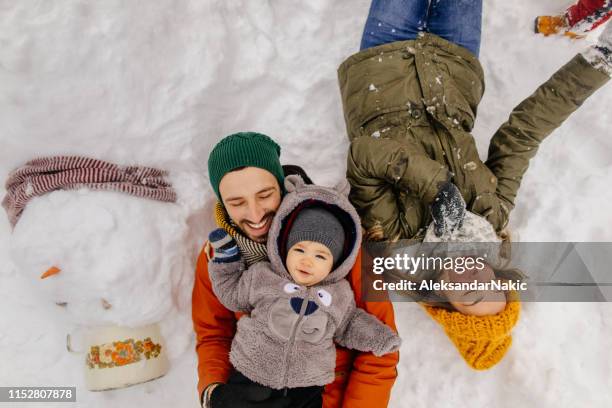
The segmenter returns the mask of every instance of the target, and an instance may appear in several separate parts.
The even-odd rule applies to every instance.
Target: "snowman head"
[[[144,199],[117,192],[83,190],[59,190],[31,200],[14,229],[11,244],[11,255],[20,273],[32,283],[34,292],[48,300],[50,304],[57,304],[65,308],[76,323],[88,325],[112,324],[130,326],[143,325],[161,320],[172,307],[176,295],[175,290],[183,270],[188,269],[189,256],[185,253],[186,226],[184,212],[175,204]]]

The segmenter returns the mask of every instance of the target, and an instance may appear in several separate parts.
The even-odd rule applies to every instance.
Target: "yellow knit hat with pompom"
[[[495,315],[483,316],[466,315],[457,311],[452,311],[439,307],[423,305],[427,313],[442,326],[468,365],[477,370],[483,370],[491,368],[501,360],[509,348],[512,342],[511,331],[517,322],[520,311],[520,302],[516,300],[510,300],[503,311]],[[518,296],[509,296],[513,299]]]

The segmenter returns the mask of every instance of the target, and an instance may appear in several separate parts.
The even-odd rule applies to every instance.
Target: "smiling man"
[[[309,179],[300,167],[294,166],[280,166],[280,146],[267,136],[252,132],[244,132],[230,135],[221,140],[212,150],[208,162],[210,181],[218,199],[215,209],[215,223],[234,239],[247,266],[267,259],[266,238],[273,218],[281,202],[284,192],[283,186],[285,175],[298,174],[309,184]],[[196,349],[198,357],[198,390],[203,405],[214,408],[259,406],[263,403],[268,407],[287,407],[294,406],[288,398],[273,398],[264,390],[255,388],[251,385],[225,384],[233,368],[229,361],[229,352],[241,314],[232,312],[223,306],[213,292],[208,270],[208,261],[213,252],[207,242],[198,257],[192,300],[192,315],[196,337]],[[337,355],[335,381],[326,386],[323,396],[323,406],[327,408],[336,407],[366,408],[387,406],[391,390],[397,374],[396,367],[399,357],[397,352],[380,357],[353,351],[336,346]],[[364,309],[395,329],[393,310],[391,302],[364,302],[361,298],[361,253],[347,278],[354,292],[357,306]]]
[[[226,174],[219,185],[219,195],[225,197],[223,203],[229,216],[235,223],[238,228],[254,241],[262,243],[266,242],[267,233],[276,208],[279,206],[281,194],[277,179],[268,171],[254,167],[247,167],[240,169],[234,170]]]

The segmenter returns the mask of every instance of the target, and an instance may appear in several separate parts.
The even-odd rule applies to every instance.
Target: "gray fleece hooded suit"
[[[399,336],[389,327],[362,309],[356,307],[353,291],[345,278],[353,266],[361,245],[361,230],[359,217],[347,197],[349,188],[346,182],[334,189],[304,184],[299,176],[288,176],[285,180],[286,194],[269,229],[267,247],[269,261],[259,262],[246,269],[243,261],[219,263],[213,259],[209,264],[209,272],[214,292],[224,306],[231,310],[250,314],[239,319],[230,354],[230,361],[236,369],[251,380],[274,389],[320,386],[333,382],[336,359],[335,342],[342,346],[380,356],[397,350],[401,342]],[[344,257],[324,280],[315,285],[307,287],[296,284],[287,270],[281,253],[286,254],[286,238],[291,221],[302,208],[323,206],[340,217],[346,233]]]

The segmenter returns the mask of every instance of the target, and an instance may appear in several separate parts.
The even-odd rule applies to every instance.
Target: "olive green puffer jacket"
[[[470,210],[487,218],[499,233],[506,225],[524,173],[543,139],[554,130],[594,92],[610,79],[607,75],[595,69],[580,54],[558,70],[553,76],[513,110],[508,121],[501,126],[491,140],[487,162],[481,162],[471,133],[478,105],[484,92],[484,75],[479,61],[467,50],[432,34],[424,34],[415,40],[395,42],[364,50],[346,59],[339,68],[338,72],[345,119],[351,144],[347,164],[347,177],[352,186],[350,198],[360,215],[369,240],[392,240],[422,237],[431,219],[428,208],[440,185],[452,175]]]

